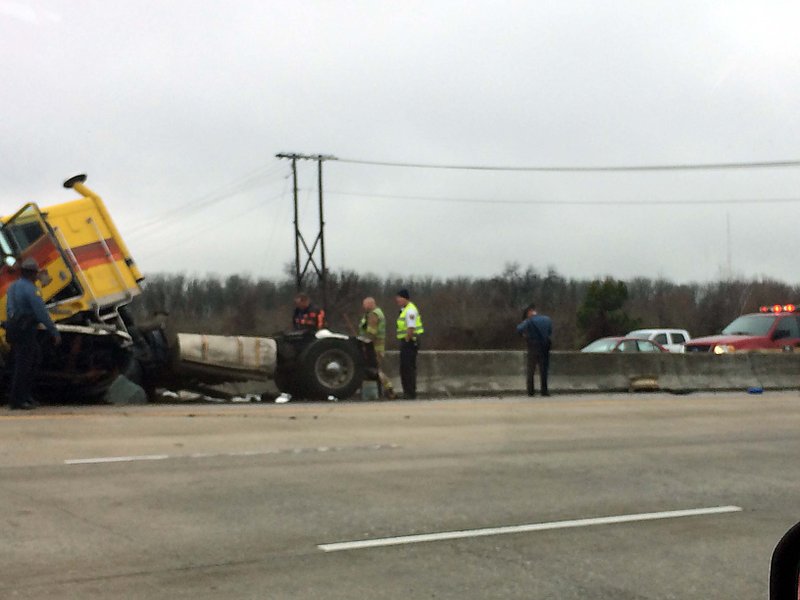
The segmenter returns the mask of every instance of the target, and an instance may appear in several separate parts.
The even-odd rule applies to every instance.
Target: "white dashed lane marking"
[[[721,506],[713,507],[604,517],[590,518],[481,529],[453,531],[343,542],[324,544],[316,546],[321,550],[328,552],[438,541],[538,531],[647,521],[738,512],[744,510],[737,506]]]
[[[256,450],[250,451],[215,453],[196,453],[184,455],[175,455],[159,454],[149,455],[82,458],[64,460],[65,465],[80,465],[148,461],[154,461],[172,459],[193,459],[223,457],[238,457],[257,456],[338,452],[357,451],[366,451],[396,449],[401,446],[394,444],[374,444],[361,446],[325,446],[301,448]]]

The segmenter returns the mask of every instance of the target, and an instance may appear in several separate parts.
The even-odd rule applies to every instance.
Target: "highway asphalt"
[[[781,393],[573,395],[531,399],[520,397],[381,402],[47,407],[28,413],[0,411],[0,500],[4,509],[0,531],[0,598],[146,598],[393,599],[536,598],[570,599],[765,598],[770,554],[780,535],[800,518],[800,392]]]

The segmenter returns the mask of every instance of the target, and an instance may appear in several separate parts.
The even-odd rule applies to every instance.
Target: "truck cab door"
[[[42,271],[40,278],[42,297],[46,304],[53,301],[57,295],[76,281],[74,272],[61,245],[58,241],[53,231],[48,225],[43,215],[35,204],[28,204],[2,225],[0,230],[4,239],[1,245],[10,247],[1,249],[5,253],[11,252],[18,264],[26,258],[31,257],[36,260]],[[7,261],[0,272],[0,285],[4,288],[11,283],[3,280],[17,279],[18,269],[12,277]],[[68,292],[69,297],[74,296]]]
[[[666,349],[673,352],[673,348],[671,345],[671,341],[668,336],[667,332],[660,332],[655,336],[651,339],[655,342],[666,348]]]
[[[800,345],[800,326],[798,319],[795,315],[787,315],[778,319],[776,324],[771,332],[770,337],[773,347],[777,349],[782,349],[786,351],[791,351]]]

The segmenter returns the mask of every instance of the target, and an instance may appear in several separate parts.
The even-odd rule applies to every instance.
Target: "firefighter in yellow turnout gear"
[[[385,352],[386,328],[386,320],[383,312],[376,304],[374,297],[368,297],[363,300],[362,305],[364,313],[359,325],[359,334],[372,340],[376,356],[378,369],[378,374],[385,397],[392,399],[396,398],[391,380],[387,376],[382,369]]]

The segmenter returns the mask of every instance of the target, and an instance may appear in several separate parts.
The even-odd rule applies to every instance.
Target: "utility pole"
[[[280,153],[275,156],[281,159],[290,159],[292,163],[295,243],[295,282],[297,291],[302,291],[304,279],[309,267],[313,267],[314,271],[317,275],[322,297],[321,302],[322,308],[327,310],[327,272],[325,251],[324,228],[322,163],[327,160],[336,160],[335,156],[325,155],[308,155],[293,153]],[[317,162],[318,170],[318,201],[319,229],[310,248],[300,230],[299,218],[297,160],[313,160]],[[301,255],[305,261],[301,269]]]

